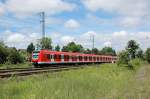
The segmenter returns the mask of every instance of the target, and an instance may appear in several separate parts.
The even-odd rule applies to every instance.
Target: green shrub
[[[135,70],[139,68],[139,66],[141,66],[143,62],[142,61],[142,60],[138,58],[134,58],[136,59],[130,60],[128,65],[133,69]]]
[[[2,64],[6,62],[7,60],[8,52],[7,51],[7,47],[6,49],[5,45],[1,44],[1,41],[0,43],[0,64]]]
[[[117,63],[119,66],[123,64],[127,65],[130,59],[129,58],[128,52],[126,51],[121,51],[123,52],[119,53],[119,61],[118,59]]]
[[[10,50],[8,58],[8,62],[10,62],[12,64],[23,63],[24,62],[24,58],[17,50],[13,48],[13,49]]]
[[[145,53],[145,58],[150,64],[150,48],[147,48],[147,49]]]

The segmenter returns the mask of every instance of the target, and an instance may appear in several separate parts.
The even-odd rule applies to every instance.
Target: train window
[[[82,56],[79,56],[79,60],[81,61],[82,60]]]
[[[77,56],[74,56],[74,59],[77,60]]]
[[[90,60],[90,55],[88,58],[89,62]]]
[[[69,56],[68,55],[64,55],[64,59],[67,60],[69,60]]]
[[[70,56],[72,57],[72,60],[74,60],[74,56]]]
[[[50,59],[50,55],[48,54],[46,54],[47,59]]]
[[[90,61],[92,61],[92,57],[91,56],[89,57]]]
[[[61,59],[61,55],[59,55],[55,54],[54,57],[54,59]]]
[[[87,61],[87,56],[84,57],[85,61]]]
[[[72,60],[76,60],[76,56],[72,56]]]
[[[72,60],[72,56],[68,56],[70,57],[68,58]]]
[[[76,56],[72,56],[72,59],[75,60],[76,58]]]
[[[38,55],[33,55],[32,58],[34,59],[38,59]]]
[[[97,57],[97,61],[99,61],[99,57]]]
[[[58,55],[58,59],[61,59],[61,55]]]
[[[94,57],[94,62],[96,59],[96,57]]]
[[[69,56],[67,55],[66,54],[66,59],[69,60]]]
[[[49,55],[51,56],[48,58],[53,59],[53,55]]]
[[[57,55],[55,53],[54,58],[55,59],[57,59]]]
[[[39,51],[34,51],[32,57],[34,59],[38,59],[39,55]]]

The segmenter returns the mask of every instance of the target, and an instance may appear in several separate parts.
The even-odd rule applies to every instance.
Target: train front
[[[32,62],[34,66],[38,66],[39,56],[40,51],[33,51],[32,54],[32,58],[31,62]]]

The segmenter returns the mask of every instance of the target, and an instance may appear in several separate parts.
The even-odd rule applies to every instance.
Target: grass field
[[[65,71],[54,73],[50,73],[38,75],[33,75],[29,77],[14,77],[7,79],[1,79],[0,82],[0,99],[150,99],[150,66],[146,65],[145,66],[141,66],[137,71],[133,70],[130,70],[124,67],[119,67],[115,64],[103,64],[101,65],[96,65],[98,66],[93,65],[93,67],[89,67],[82,69]]]

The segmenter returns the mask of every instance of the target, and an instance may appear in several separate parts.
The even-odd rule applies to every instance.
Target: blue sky
[[[74,41],[81,44],[87,48],[91,48],[91,41],[90,36],[95,34],[95,47],[100,48],[107,46],[111,46],[117,50],[121,50],[125,47],[128,40],[133,39],[137,41],[141,46],[141,48],[145,49],[150,46],[149,42],[150,42],[150,11],[149,13],[150,5],[150,0],[127,0],[123,1],[119,0],[0,0],[0,39],[4,41],[8,46],[14,46],[18,48],[26,48],[29,43],[32,42],[37,43],[37,39],[41,38],[41,26],[40,22],[41,18],[39,13],[43,10],[46,14],[46,36],[51,37],[53,41],[53,45],[59,44],[61,46],[66,44],[69,42]]]

